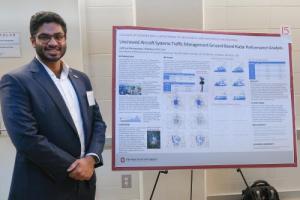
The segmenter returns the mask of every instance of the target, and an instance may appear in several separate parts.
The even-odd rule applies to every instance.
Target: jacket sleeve
[[[96,101],[94,102],[96,102],[94,106],[93,105],[92,125],[92,133],[91,144],[89,145],[89,149],[86,150],[86,153],[93,153],[97,154],[98,158],[100,159],[98,163],[96,163],[95,167],[98,167],[103,165],[102,153],[104,148],[105,142],[105,135],[106,127],[107,127],[104,121],[103,120],[99,107]],[[85,76],[87,84],[87,87],[89,91],[92,91],[92,87],[90,82],[87,76]]]
[[[26,89],[17,78],[12,75],[4,75],[1,80],[0,85],[0,89],[1,107],[4,123],[10,137],[18,153],[22,155],[40,168],[50,177],[55,181],[61,181],[68,177],[67,169],[76,159],[76,158],[47,140],[47,138],[39,133],[39,128],[33,113],[32,105],[28,91]]]

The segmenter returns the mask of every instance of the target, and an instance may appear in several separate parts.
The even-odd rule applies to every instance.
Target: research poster
[[[291,52],[290,40],[277,34],[259,34],[204,32],[136,27],[114,27],[113,36],[113,156],[113,169],[169,169],[192,168],[236,167],[296,166],[295,130],[293,96]]]

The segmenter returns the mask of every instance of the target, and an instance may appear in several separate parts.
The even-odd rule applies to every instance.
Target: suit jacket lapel
[[[33,73],[33,77],[47,92],[64,117],[68,123],[74,130],[77,135],[77,130],[73,121],[70,113],[59,91],[49,75],[41,64],[37,59],[34,59],[31,66],[31,70]]]
[[[83,122],[84,133],[85,137],[85,141],[87,141],[89,131],[88,128],[88,109],[87,111],[88,106],[86,94],[86,89],[84,84],[79,75],[76,75],[76,71],[74,74],[74,72],[70,67],[69,74],[69,78],[76,92],[79,103],[81,114]]]

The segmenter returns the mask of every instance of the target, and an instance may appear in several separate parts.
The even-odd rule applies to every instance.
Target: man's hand
[[[94,170],[95,161],[92,156],[86,156],[86,157],[79,159],[78,159],[70,165],[70,167],[66,170],[71,173],[69,173],[69,177],[73,178],[73,179],[82,181],[85,180],[90,180],[91,176],[92,177]]]

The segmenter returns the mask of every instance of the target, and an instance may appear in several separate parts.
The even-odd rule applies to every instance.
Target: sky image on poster
[[[238,167],[296,166],[295,135],[291,54],[291,47],[290,40],[277,34],[253,34],[185,31],[181,30],[159,29],[140,27],[114,27],[113,72],[113,169],[170,169],[193,168]]]

